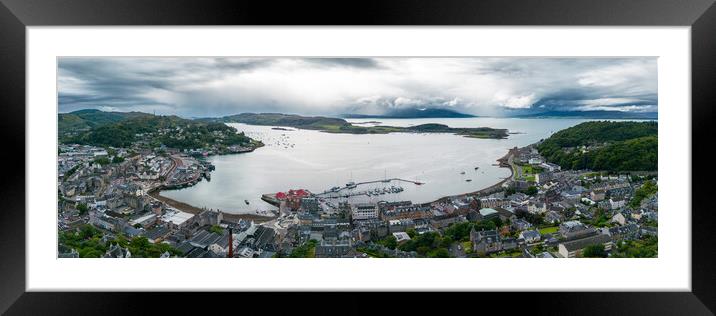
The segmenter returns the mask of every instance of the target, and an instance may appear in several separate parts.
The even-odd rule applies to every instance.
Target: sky
[[[60,57],[58,61],[58,106],[61,113],[84,109],[98,109],[106,111],[134,111],[186,117],[213,117],[249,112],[277,112],[309,115],[384,114],[396,109],[413,108],[445,108],[464,113],[483,116],[504,116],[552,111],[577,111],[600,110],[635,112],[657,112],[657,59],[652,57],[606,58],[519,58],[515,57],[413,58],[296,58],[168,57],[137,58],[131,57]]]

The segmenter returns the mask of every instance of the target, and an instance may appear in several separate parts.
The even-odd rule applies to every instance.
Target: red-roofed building
[[[286,201],[286,205],[291,208],[295,210],[300,207],[301,198],[308,197],[312,194],[307,190],[302,189],[294,190],[290,189],[287,193],[281,192],[276,193],[276,199],[280,201]]]

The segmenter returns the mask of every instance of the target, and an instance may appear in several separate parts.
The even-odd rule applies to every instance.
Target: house
[[[609,228],[604,228],[602,233],[607,235],[611,237],[613,241],[621,240],[626,239],[633,239],[638,237],[639,232],[639,228],[636,224],[632,223],[627,225]]]
[[[610,198],[609,201],[611,209],[617,209],[621,208],[625,206],[626,202],[624,199],[612,198]]]
[[[540,240],[541,236],[539,232],[534,230],[528,230],[521,232],[518,236],[526,241],[525,242],[529,243],[533,243],[541,241]]]
[[[416,227],[415,226],[415,222],[411,219],[400,219],[398,220],[392,220],[388,221],[389,225],[389,232],[392,233],[396,232],[405,231],[408,229]]]
[[[541,165],[539,166],[546,170],[547,170],[550,172],[560,171],[561,169],[562,168],[558,165],[553,163],[546,162],[546,163],[539,164]]]
[[[441,215],[443,216],[436,216],[431,219],[430,220],[431,225],[436,229],[445,228],[455,223],[466,221],[466,218],[463,216]]]
[[[474,226],[470,233],[470,239],[473,244],[473,251],[479,254],[485,254],[495,252],[502,250],[502,245],[499,234],[497,230],[479,231],[475,231]]]
[[[315,247],[315,256],[318,258],[338,258],[346,256],[350,252],[352,248],[352,244],[350,239],[338,239],[330,241],[325,240]]]
[[[502,249],[505,250],[510,250],[515,249],[519,246],[518,245],[517,239],[513,238],[506,238],[502,239]]]
[[[411,239],[409,235],[407,233],[403,232],[394,232],[393,235],[396,239],[398,243],[409,240]]]
[[[594,190],[590,192],[590,194],[591,200],[596,202],[601,201],[605,199],[605,191],[603,190]]]
[[[568,222],[561,223],[559,227],[559,234],[567,240],[571,240],[578,239],[596,234],[598,233],[594,228],[588,227],[582,223],[578,221],[566,221]]]
[[[657,236],[658,232],[658,228],[656,227],[645,226],[641,226],[639,233],[642,236]]]
[[[623,214],[619,213],[617,213],[612,217],[611,222],[616,223],[617,223],[622,226],[626,224],[626,219]]]
[[[483,198],[479,200],[480,207],[483,208],[494,208],[506,206],[510,204],[510,201],[504,199],[492,197],[487,197],[489,198]]]
[[[542,172],[535,175],[535,181],[540,184],[544,184],[553,179],[553,175],[552,172]]]
[[[607,251],[611,250],[612,244],[612,240],[609,235],[602,234],[598,234],[591,236],[564,242],[563,242],[558,245],[558,250],[560,255],[565,258],[573,258],[581,256],[583,249],[589,246],[594,245],[600,244],[604,245],[605,250]]]
[[[377,219],[379,216],[378,208],[377,204],[365,203],[352,204],[351,214],[353,220],[362,220]]]
[[[558,212],[554,211],[549,211],[545,214],[544,221],[551,224],[555,224],[560,222],[562,221],[562,217]]]
[[[106,258],[131,258],[131,253],[129,249],[121,247],[118,243],[116,244],[111,244],[109,248],[103,257]]]
[[[541,202],[532,202],[528,204],[528,212],[534,214],[547,212],[547,208],[545,203]]]
[[[532,226],[530,223],[523,219],[515,219],[511,224],[513,230],[518,231],[522,231],[531,228]]]

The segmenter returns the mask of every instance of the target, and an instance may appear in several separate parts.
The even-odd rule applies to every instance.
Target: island
[[[272,113],[243,113],[241,114],[227,116],[217,119],[207,119],[205,120],[227,123],[240,123],[252,125],[279,126],[284,126],[309,130],[316,130],[329,133],[364,134],[384,134],[400,132],[407,133],[449,133],[472,138],[481,138],[502,139],[507,137],[508,133],[507,129],[498,129],[486,127],[468,128],[453,128],[443,124],[430,123],[407,127],[385,126],[358,126],[340,118],[336,118],[317,116],[302,116],[290,114]]]

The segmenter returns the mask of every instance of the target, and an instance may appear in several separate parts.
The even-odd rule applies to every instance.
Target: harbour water
[[[456,118],[448,119],[352,119],[348,121],[360,123],[379,121],[379,125],[406,126],[428,123],[439,123],[454,127],[481,127],[506,128],[511,133],[507,139],[477,139],[448,134],[424,134],[398,133],[375,135],[334,134],[315,131],[240,124],[228,124],[267,145],[250,153],[209,157],[209,161],[216,167],[209,182],[205,180],[190,188],[160,192],[163,196],[195,206],[217,209],[230,213],[251,213],[275,208],[260,199],[262,194],[297,189],[306,189],[314,193],[320,193],[335,187],[344,187],[351,182],[356,183],[397,178],[419,182],[423,185],[400,181],[384,181],[358,186],[354,191],[383,191],[383,188],[398,187],[404,189],[398,193],[375,194],[359,197],[367,202],[409,200],[416,203],[429,202],[445,196],[475,191],[493,185],[511,174],[508,170],[497,166],[496,160],[505,155],[510,148],[524,146],[548,137],[554,132],[589,120],[581,119]]]

